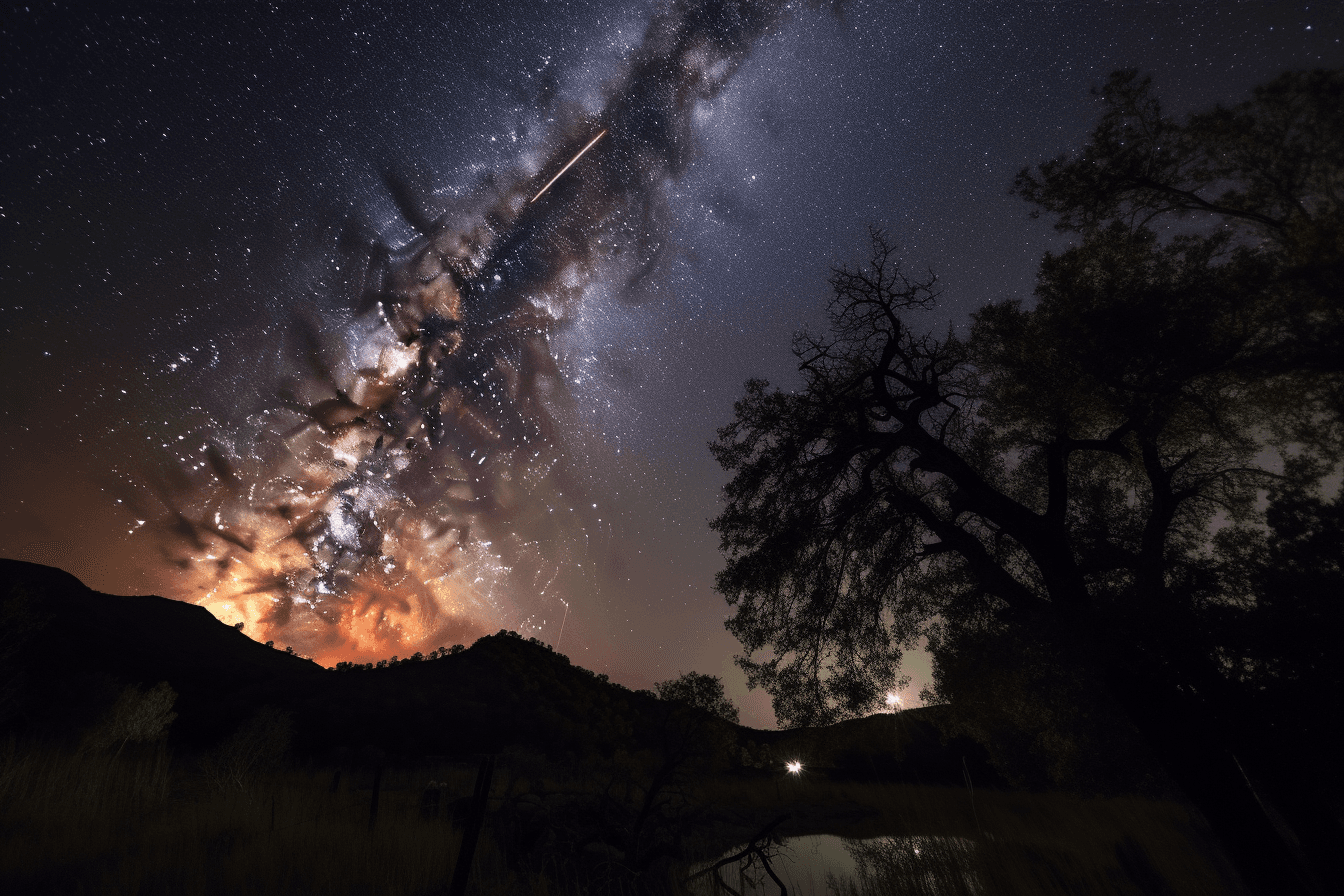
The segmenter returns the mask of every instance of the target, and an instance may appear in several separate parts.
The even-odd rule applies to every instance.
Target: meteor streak
[[[593,146],[604,136],[609,132],[604,128],[587,144],[549,181],[541,189],[528,203],[534,203],[571,167]]]
[[[301,306],[282,338],[295,360],[275,382],[258,381],[266,408],[236,429],[211,421],[200,430],[200,457],[182,457],[179,477],[155,477],[136,499],[154,519],[164,553],[182,572],[178,592],[255,636],[287,643],[326,664],[432,650],[519,623],[528,634],[562,602],[557,648],[563,642],[572,591],[594,587],[610,570],[588,562],[589,538],[603,523],[578,497],[602,484],[584,468],[606,454],[602,433],[590,431],[567,384],[581,382],[551,337],[580,338],[571,327],[595,284],[623,282],[653,255],[669,227],[665,186],[686,174],[697,103],[714,99],[759,38],[787,16],[786,0],[678,0],[655,15],[625,74],[604,90],[601,128],[528,202],[525,192],[570,144],[571,126],[541,138],[550,150],[534,171],[530,162],[454,192],[454,203],[421,202],[393,177],[386,185],[416,236],[398,247],[383,241],[380,227],[351,222],[360,236],[346,251],[357,305],[331,313]],[[611,130],[621,133],[572,185],[574,198],[523,214]],[[632,251],[608,252],[618,242]]]

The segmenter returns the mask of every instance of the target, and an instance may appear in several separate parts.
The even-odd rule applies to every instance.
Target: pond
[[[767,812],[759,811],[713,847],[724,860],[747,849],[745,832],[753,829],[761,851],[724,865],[716,875],[704,874],[688,888],[692,894],[779,894],[779,887],[766,872],[762,857],[787,888],[788,896],[837,893],[841,896],[983,896],[995,893],[1020,893],[1035,896],[1132,896],[1136,893],[1198,893],[1213,896],[1244,896],[1247,890],[1201,815],[1180,802],[1139,796],[1085,797],[1061,793],[987,790],[970,793],[969,788],[871,784],[802,784],[769,809],[785,813],[763,827]],[[745,806],[751,803],[741,793],[729,791],[724,795]],[[699,873],[714,863],[705,863],[691,870]],[[770,836],[779,829],[782,841]]]
[[[742,894],[779,894],[780,886],[771,878],[770,871],[783,883],[789,896],[864,896],[897,892],[935,896],[977,896],[985,891],[976,873],[977,843],[967,838],[918,836],[854,839],[824,834],[788,838],[764,850],[765,866],[759,853],[721,867],[716,876],[728,887]],[[712,873],[695,881],[691,892],[707,894],[731,892],[717,886]],[[731,850],[724,857],[735,855],[739,850]]]

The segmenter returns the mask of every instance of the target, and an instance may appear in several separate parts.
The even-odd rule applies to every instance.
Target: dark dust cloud
[[[1118,66],[1148,69],[1176,111],[1232,100],[1283,69],[1341,65],[1344,13],[1326,4],[1256,2],[973,3],[580,0],[541,4],[129,2],[117,5],[51,3],[12,7],[0,26],[0,483],[0,553],[63,566],[106,592],[156,592],[201,603],[251,635],[329,662],[412,654],[508,627],[539,638],[635,687],[693,669],[727,676],[731,693],[745,700],[712,580],[720,561],[707,528],[722,478],[704,449],[749,375],[790,382],[789,333],[819,316],[829,266],[858,258],[868,224],[887,226],[913,267],[937,270],[947,303],[930,323],[939,329],[986,300],[1029,295],[1038,257],[1060,239],[1005,193],[1015,171],[1081,141],[1097,108],[1088,90]],[[746,697],[744,720],[769,723],[764,698]],[[599,134],[601,138],[533,203],[538,191]]]
[[[392,172],[383,177],[389,194],[418,236],[396,247],[348,228],[342,241],[359,299],[347,313],[306,312],[284,333],[297,366],[275,391],[280,401],[239,432],[191,432],[200,459],[156,488],[162,506],[144,507],[172,563],[183,570],[183,594],[224,620],[328,662],[430,651],[505,627],[561,638],[543,623],[568,615],[561,572],[582,561],[603,520],[580,468],[597,462],[607,447],[576,418],[570,380],[553,347],[593,291],[631,292],[656,264],[670,224],[664,192],[686,171],[695,143],[693,109],[717,96],[761,36],[782,18],[784,3],[763,2],[681,2],[659,11],[594,110],[562,102],[542,111],[547,122],[510,168],[493,171],[447,203],[422,195]]]

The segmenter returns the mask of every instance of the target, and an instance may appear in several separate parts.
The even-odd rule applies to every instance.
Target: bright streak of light
[[[786,763],[786,768],[789,774],[800,775],[803,766],[800,760],[792,760]]]
[[[890,709],[897,709],[901,703],[901,699],[899,695],[893,692],[887,692],[885,699],[886,706]]]
[[[604,136],[609,132],[604,128],[569,161],[529,202],[534,203],[571,167],[594,145]]]
[[[556,641],[555,648],[558,652],[560,643],[563,637],[564,628],[569,608],[569,604],[565,600],[561,599],[560,601],[564,606],[565,610],[562,618],[562,622],[559,635]]]

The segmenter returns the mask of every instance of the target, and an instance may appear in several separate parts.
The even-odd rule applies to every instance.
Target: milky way
[[[790,333],[821,316],[830,265],[860,260],[870,223],[887,228],[910,270],[933,269],[947,289],[928,325],[940,331],[989,299],[1030,299],[1040,255],[1063,241],[1006,191],[1017,171],[1080,144],[1099,111],[1089,89],[1123,66],[1148,70],[1172,114],[1238,100],[1283,69],[1344,65],[1344,5],[1318,3],[1114,0],[1075,4],[994,0],[965,4],[846,0],[839,15],[793,3],[677,3],[667,0],[272,3],[71,2],[14,5],[0,27],[0,554],[61,566],[105,593],[152,593],[202,602],[253,637],[331,661],[402,656],[508,627],[545,639],[588,666],[638,688],[691,669],[721,674],[747,720],[770,725],[768,699],[747,692],[713,579],[723,560],[708,528],[722,476],[704,449],[750,376],[791,384]],[[604,128],[608,132],[533,205],[528,201]]]
[[[524,629],[540,614],[561,615],[564,597],[554,584],[567,564],[582,564],[587,538],[600,527],[601,509],[586,493],[580,467],[601,449],[578,422],[566,374],[552,346],[591,295],[633,288],[657,261],[668,225],[665,195],[693,158],[693,110],[718,94],[761,36],[778,24],[788,7],[778,2],[682,2],[658,14],[595,110],[558,103],[546,117],[555,123],[511,170],[495,171],[457,197],[431,221],[422,209],[432,203],[389,174],[385,186],[418,237],[394,247],[346,227],[344,264],[357,267],[353,308],[296,314],[285,337],[295,366],[275,388],[276,405],[253,417],[245,430],[202,432],[194,463],[159,485],[155,523],[166,553],[183,572],[185,595],[259,639],[276,640],[323,661],[424,652],[504,627]]]

